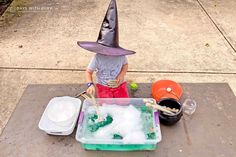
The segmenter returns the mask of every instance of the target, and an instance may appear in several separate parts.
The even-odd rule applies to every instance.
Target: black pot
[[[165,125],[172,125],[178,122],[181,118],[183,114],[183,111],[182,106],[177,100],[170,98],[164,98],[166,99],[161,99],[158,104],[161,106],[165,106],[167,107],[179,109],[179,112],[175,113],[176,114],[171,115],[162,111],[159,111],[159,114],[160,122]]]

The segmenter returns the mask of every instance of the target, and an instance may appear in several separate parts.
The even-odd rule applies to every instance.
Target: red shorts
[[[126,86],[128,84],[125,82],[123,83],[116,88],[112,88],[105,86],[104,86],[100,84],[96,84],[97,97],[100,98],[129,98],[128,90]]]

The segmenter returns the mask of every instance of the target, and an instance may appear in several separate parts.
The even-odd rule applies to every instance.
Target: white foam
[[[123,138],[123,143],[126,144],[142,144],[145,142],[146,138],[144,133],[143,132],[142,121],[141,116],[141,112],[132,105],[127,106],[111,105],[103,104],[99,109],[101,114],[104,118],[108,115],[112,115],[113,121],[110,125],[100,128],[99,129],[99,130],[94,133],[94,138],[101,139],[112,139],[114,134],[118,134],[122,136]],[[96,112],[90,108],[94,108],[92,106],[88,108],[88,110],[91,114],[91,111]]]
[[[76,109],[74,104],[68,101],[59,100],[55,99],[50,107],[48,111],[48,116],[50,120],[57,122],[66,121],[72,117],[74,116]]]
[[[141,131],[136,131],[131,134],[127,134],[124,138],[123,140],[124,144],[144,144],[145,138],[146,140],[145,134]]]

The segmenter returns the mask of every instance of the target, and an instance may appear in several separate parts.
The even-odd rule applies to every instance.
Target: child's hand
[[[128,64],[124,64],[119,74],[116,78],[118,86],[119,85],[123,82],[123,81],[128,68]]]
[[[118,86],[121,82],[122,84],[122,82],[124,79],[124,75],[123,74],[119,74],[116,78]]]
[[[86,91],[88,94],[95,95],[95,86],[94,85],[90,85],[92,86],[88,87]]]

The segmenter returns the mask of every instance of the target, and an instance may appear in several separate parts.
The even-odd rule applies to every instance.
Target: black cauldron
[[[175,113],[176,114],[171,115],[162,111],[159,111],[159,114],[160,122],[165,125],[172,125],[178,122],[181,118],[183,114],[183,111],[182,106],[177,100],[170,98],[163,98],[165,99],[161,99],[158,104],[161,106],[164,106],[172,108],[179,109],[179,112]]]

